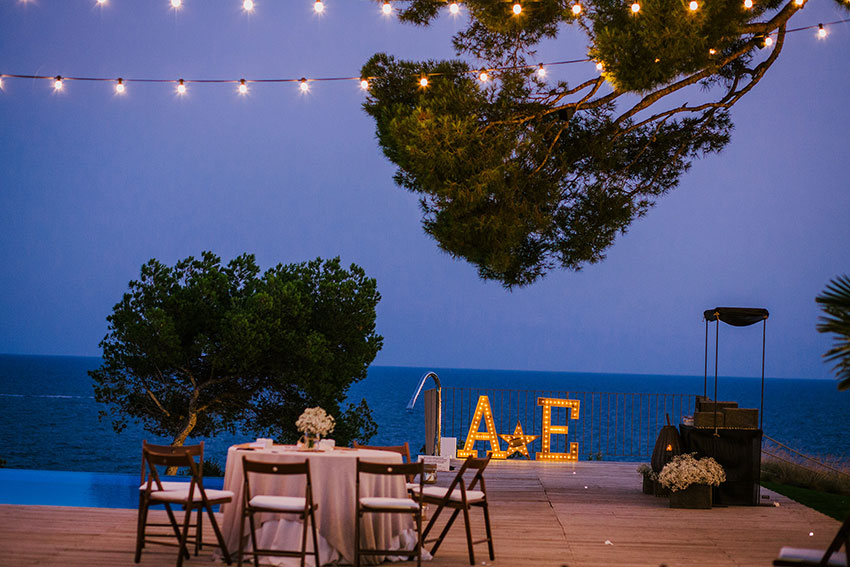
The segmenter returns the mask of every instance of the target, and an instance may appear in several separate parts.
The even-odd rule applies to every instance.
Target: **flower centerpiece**
[[[708,457],[698,459],[695,453],[676,455],[661,471],[658,476],[659,483],[670,490],[670,506],[676,508],[711,508],[712,486],[718,486],[727,479],[723,468],[715,459]]]
[[[306,447],[310,449],[314,448],[320,439],[334,430],[335,424],[334,418],[328,414],[322,407],[306,408],[296,422],[296,427],[303,435],[303,442]]]

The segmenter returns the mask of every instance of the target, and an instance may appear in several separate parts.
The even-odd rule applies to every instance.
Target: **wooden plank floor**
[[[770,565],[781,546],[825,547],[839,528],[839,522],[768,491],[770,506],[714,508],[710,510],[670,510],[665,499],[641,494],[636,464],[585,462],[570,464],[506,461],[490,463],[486,476],[496,545],[496,566],[532,565],[541,567],[633,565],[666,566]],[[0,566],[91,567],[133,565],[136,510],[1,505],[0,510]],[[431,567],[461,567],[469,564],[463,528],[460,519],[431,563]],[[141,565],[147,567],[174,566],[176,549],[150,546],[143,554]],[[184,564],[188,566],[213,563],[209,549]],[[473,537],[483,537],[483,522],[479,512],[473,513]],[[490,564],[485,545],[477,545],[476,564]],[[204,537],[213,541],[212,533]]]

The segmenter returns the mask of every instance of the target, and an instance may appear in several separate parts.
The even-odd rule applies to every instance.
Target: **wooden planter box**
[[[667,497],[670,493],[669,489],[662,486],[659,481],[653,481],[653,492],[656,497]]]
[[[683,490],[673,492],[671,491],[669,496],[670,508],[695,509],[710,509],[712,506],[712,486],[703,484],[694,484]]]
[[[644,475],[642,477],[642,493],[645,494],[650,495],[654,494],[654,483],[648,476]]]

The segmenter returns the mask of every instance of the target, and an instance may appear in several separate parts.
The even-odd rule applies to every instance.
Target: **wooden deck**
[[[490,463],[486,476],[495,537],[497,566],[533,565],[541,567],[635,565],[659,566],[700,565],[770,565],[782,545],[825,548],[839,527],[838,522],[767,490],[769,506],[716,508],[709,510],[669,510],[666,499],[641,494],[636,464],[584,462],[572,464],[506,461]],[[0,510],[0,565],[9,567],[42,566],[70,567],[133,566],[136,510],[1,505]],[[469,564],[462,524],[458,522],[429,566],[434,567],[461,567]],[[143,554],[141,565],[148,567],[173,566],[176,560],[175,548],[148,547]],[[184,564],[188,567],[212,563],[211,552],[207,550]],[[476,539],[484,533],[480,512],[473,513],[473,534]],[[476,563],[490,563],[485,544],[476,546]]]

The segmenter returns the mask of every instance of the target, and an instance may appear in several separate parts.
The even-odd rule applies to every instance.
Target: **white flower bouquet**
[[[638,473],[652,481],[658,481],[658,473],[654,472],[649,464],[641,463],[637,468]]]
[[[335,420],[320,407],[306,408],[296,422],[297,429],[302,433],[316,435],[320,437],[324,437],[333,431],[335,426]]]
[[[701,484],[717,486],[726,480],[725,472],[720,464],[711,457],[696,459],[696,453],[676,455],[671,461],[667,463],[658,475],[658,481],[664,487],[674,492],[683,490],[694,484]]]

